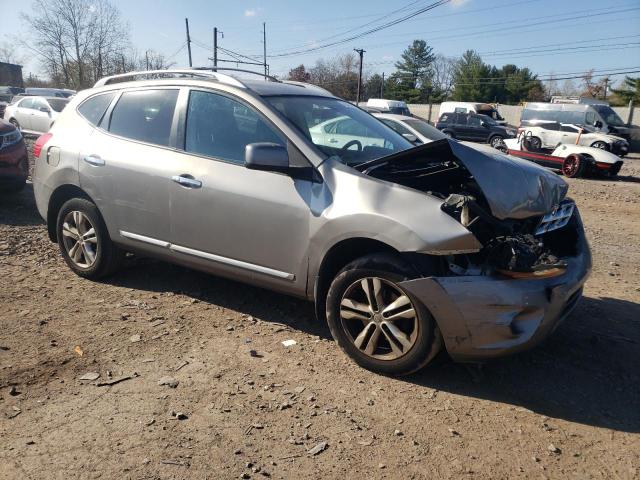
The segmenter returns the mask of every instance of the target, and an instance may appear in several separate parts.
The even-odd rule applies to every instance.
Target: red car
[[[29,171],[29,163],[27,149],[24,140],[20,131],[13,125],[0,119],[0,191],[18,191],[24,188]]]

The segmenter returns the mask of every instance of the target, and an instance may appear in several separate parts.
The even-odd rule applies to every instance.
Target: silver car
[[[338,345],[361,366],[385,374],[408,374],[427,364],[439,352],[445,350],[455,360],[470,361],[523,350],[543,340],[576,305],[592,263],[577,208],[566,196],[567,186],[559,177],[531,163],[508,157],[492,149],[474,149],[447,138],[418,147],[359,108],[313,85],[274,80],[249,80],[199,69],[133,73],[107,78],[73,98],[49,133],[39,138],[35,148],[36,159],[34,187],[38,208],[69,267],[80,276],[93,279],[114,273],[126,252],[134,252],[315,301],[318,320],[326,320]]]

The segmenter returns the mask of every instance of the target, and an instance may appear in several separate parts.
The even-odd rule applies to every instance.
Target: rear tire
[[[124,257],[124,252],[113,243],[110,237],[104,221],[95,204],[88,200],[80,198],[74,198],[64,203],[58,213],[56,228],[58,242],[62,256],[71,270],[79,276],[90,279],[98,279],[110,275],[118,269]]]
[[[562,171],[563,175],[569,178],[575,178],[583,176],[586,166],[586,162],[585,158],[581,155],[577,154],[572,154],[567,157],[564,161],[562,167]]]
[[[532,136],[528,141],[529,142],[528,146],[530,151],[537,152],[538,150],[539,152],[542,147],[542,143],[540,138]]]
[[[592,149],[593,148],[597,148],[602,150],[609,151],[609,146],[606,142],[602,141],[597,141],[591,144]]]
[[[344,352],[360,366],[373,372],[391,375],[405,375],[419,370],[432,360],[440,349],[441,342],[435,320],[426,308],[415,298],[400,287],[399,283],[415,277],[410,267],[397,256],[388,254],[374,254],[359,258],[346,266],[338,273],[330,286],[326,301],[327,321],[333,337]]]

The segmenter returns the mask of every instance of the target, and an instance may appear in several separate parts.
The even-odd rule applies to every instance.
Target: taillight
[[[48,133],[41,135],[37,140],[33,149],[33,154],[35,158],[39,158],[40,155],[43,147],[52,137],[54,135],[50,133]]]

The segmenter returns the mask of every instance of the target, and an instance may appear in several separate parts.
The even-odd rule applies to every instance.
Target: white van
[[[489,116],[499,124],[503,126],[506,122],[493,105],[485,103],[467,102],[443,102],[440,106],[438,118],[439,118],[445,113],[474,113]]]
[[[407,105],[404,101],[382,99],[378,99],[372,98],[367,101],[366,108],[367,110],[376,112],[385,113],[390,113],[399,115],[412,116]]]
[[[533,126],[541,122],[557,122],[561,124],[572,124],[588,126],[600,132],[616,135],[629,140],[630,134],[630,129],[610,106],[604,100],[599,103],[554,103],[532,102],[527,103],[521,114],[520,127]]]

